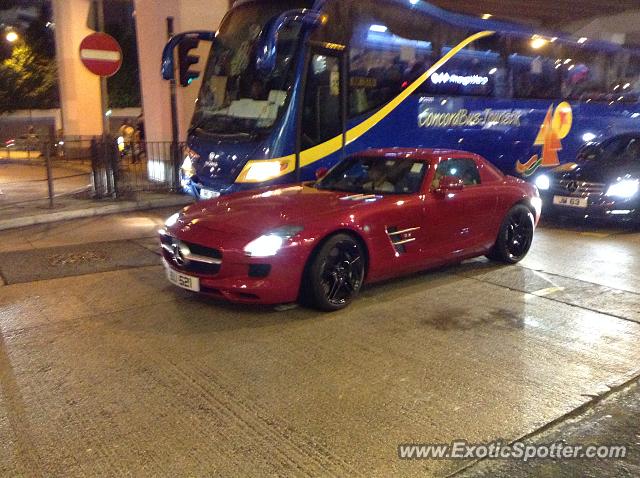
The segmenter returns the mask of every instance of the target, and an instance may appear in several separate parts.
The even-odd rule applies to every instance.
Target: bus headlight
[[[542,174],[537,177],[535,181],[535,185],[537,186],[540,191],[546,191],[550,189],[551,183],[549,176],[544,174]]]
[[[294,236],[303,230],[303,227],[293,226],[282,228],[261,236],[251,242],[244,248],[244,252],[250,257],[265,258],[275,256],[284,244],[284,241]]]
[[[259,160],[249,161],[245,166],[235,182],[241,183],[259,183],[271,180],[285,175],[291,172],[295,169],[295,159],[287,158],[276,160]]]
[[[183,173],[186,178],[191,178],[196,174],[195,167],[195,162],[200,156],[195,152],[187,147],[186,155],[182,164],[181,169]]]
[[[629,199],[635,196],[638,192],[640,188],[639,180],[624,179],[615,184],[611,185],[608,190],[606,194],[609,197],[617,197],[625,199]]]

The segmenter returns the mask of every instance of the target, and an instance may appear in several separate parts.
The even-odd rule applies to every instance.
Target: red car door
[[[483,184],[480,170],[482,165],[471,157],[451,157],[442,159],[437,166],[429,192],[425,212],[425,219],[431,232],[428,238],[431,248],[430,254],[450,260],[484,249],[492,231],[491,220],[495,213],[496,201],[495,188],[489,184]],[[463,189],[443,192],[439,190],[440,182],[443,177],[459,178],[463,184]]]

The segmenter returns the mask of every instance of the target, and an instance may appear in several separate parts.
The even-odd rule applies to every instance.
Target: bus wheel
[[[516,205],[507,214],[502,224],[495,244],[491,250],[487,255],[489,259],[510,264],[514,264],[519,262],[526,256],[530,249],[533,241],[535,223],[533,215],[529,209],[523,205]]]
[[[346,234],[336,234],[328,239],[321,247],[313,259],[308,270],[307,282],[309,287],[308,294],[312,306],[324,311],[336,311],[344,308],[351,303],[358,294],[363,284],[365,272],[365,257],[363,246],[352,237]]]

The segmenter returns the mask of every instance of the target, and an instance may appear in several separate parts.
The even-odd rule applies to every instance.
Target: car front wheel
[[[363,284],[365,272],[365,254],[362,245],[352,236],[345,234],[336,234],[328,239],[320,248],[310,264],[307,277],[308,295],[312,306],[324,311],[336,311],[344,308],[351,303],[358,294]]]
[[[533,215],[529,209],[523,205],[516,205],[507,214],[502,224],[495,244],[487,256],[490,259],[510,264],[514,264],[519,262],[526,256],[530,249],[533,241],[535,222]]]

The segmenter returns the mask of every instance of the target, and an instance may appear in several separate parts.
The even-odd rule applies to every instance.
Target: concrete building
[[[139,53],[141,86],[145,116],[147,139],[151,141],[166,141],[171,139],[169,84],[161,79],[160,72],[162,50],[167,40],[167,17],[174,17],[175,32],[195,29],[216,30],[229,6],[229,0],[134,0]],[[99,78],[88,71],[81,63],[78,49],[83,38],[93,32],[86,26],[92,0],[53,0],[62,108],[62,118],[65,134],[69,136],[92,136],[102,134],[102,125]],[[187,89],[178,88],[179,125],[181,138],[184,138],[192,113],[200,82],[196,81]],[[202,58],[200,68],[204,67],[209,46],[203,43],[198,51]]]
[[[143,109],[145,114],[147,140],[153,141],[167,141],[171,139],[170,104],[169,84],[160,78],[161,53],[167,39],[167,17],[173,17],[175,32],[200,29],[216,30],[230,5],[230,0],[134,0],[135,20],[137,29]],[[594,0],[583,0],[578,7],[575,2],[567,0],[533,0],[525,4],[520,0],[432,0],[436,5],[474,15],[490,14],[500,17],[512,17],[517,12],[518,20],[537,26],[562,30],[593,38],[600,38],[620,43],[640,40],[637,27],[640,16],[636,0],[620,0],[603,11],[601,2]],[[98,78],[87,71],[80,62],[78,48],[82,39],[92,32],[87,26],[87,18],[92,0],[53,0],[63,111],[62,118],[65,134],[73,136],[99,135],[102,131],[102,124]],[[200,84],[199,79],[187,89],[178,88],[178,101],[180,138],[184,138],[193,111],[194,103]],[[202,43],[198,52],[201,57],[200,71],[204,68],[209,45]]]

